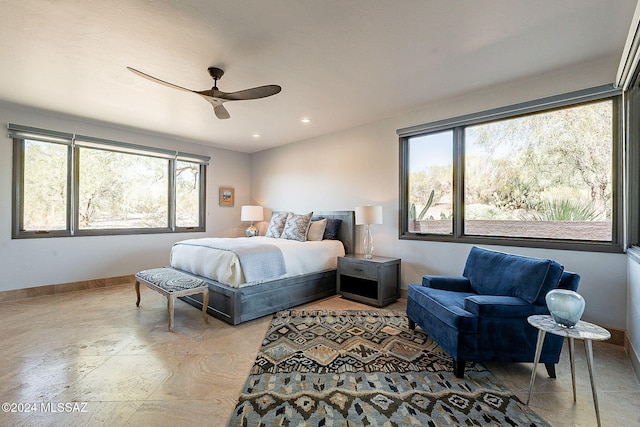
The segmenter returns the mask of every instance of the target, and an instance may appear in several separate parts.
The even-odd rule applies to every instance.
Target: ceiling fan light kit
[[[281,91],[281,87],[277,85],[267,85],[234,92],[226,92],[220,91],[217,87],[217,82],[225,74],[222,69],[215,67],[209,67],[208,71],[210,75],[214,80],[214,85],[210,90],[197,91],[185,88],[162,80],[140,71],[131,67],[127,67],[128,70],[139,76],[149,80],[172,88],[197,94],[203,98],[211,104],[218,119],[226,119],[230,118],[229,112],[222,104],[229,101],[250,100],[264,98],[277,94]]]

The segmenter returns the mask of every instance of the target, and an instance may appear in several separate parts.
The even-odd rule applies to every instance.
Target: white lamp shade
[[[355,220],[357,225],[366,224],[383,224],[382,206],[362,206],[355,208]]]
[[[241,221],[263,221],[264,217],[263,216],[263,206],[252,206],[241,206]]]

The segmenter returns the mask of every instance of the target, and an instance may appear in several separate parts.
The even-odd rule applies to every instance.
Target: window
[[[10,124],[9,131],[14,141],[14,193],[13,238],[114,234],[127,234],[188,231],[204,231],[205,190],[204,179],[208,157],[38,129]]]
[[[454,203],[453,194],[453,131],[446,131],[417,136],[408,140],[410,165],[409,170],[411,171],[407,176],[409,192],[409,232],[423,233],[453,235],[453,207]]]
[[[23,203],[22,228],[32,230],[66,230],[68,226],[68,204],[67,206],[69,184],[68,173],[69,164],[67,147],[63,145],[33,140],[25,140],[23,144],[23,175],[21,180],[23,191],[21,195]]]
[[[400,130],[401,188],[401,238],[479,243],[608,251],[621,251],[621,180],[618,176],[620,146],[619,93],[607,86],[505,108]]]
[[[202,194],[200,177],[202,176],[201,170],[198,164],[184,161],[176,161],[176,226],[184,228],[193,227],[198,227],[200,223],[201,212],[199,200]]]

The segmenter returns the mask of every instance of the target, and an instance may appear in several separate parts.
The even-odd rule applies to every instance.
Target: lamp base
[[[366,224],[366,227],[363,240],[363,248],[364,256],[362,256],[366,259],[372,259],[373,257],[373,252],[374,248],[373,243],[373,238],[371,233],[369,224]]]
[[[258,236],[259,230],[253,224],[246,229],[246,236],[249,237],[253,237]]]

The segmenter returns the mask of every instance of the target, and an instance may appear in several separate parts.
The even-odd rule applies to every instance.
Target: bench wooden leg
[[[207,324],[208,322],[208,318],[207,309],[209,297],[209,289],[207,288],[203,290],[203,303],[202,310],[204,319]]]
[[[168,296],[167,308],[168,306],[169,324],[169,331],[173,331],[174,321],[174,299],[173,295],[169,295],[171,296]]]
[[[136,280],[135,285],[135,289],[137,297],[136,306],[139,306],[140,302],[140,285],[139,281]]]

